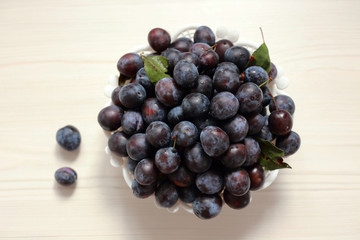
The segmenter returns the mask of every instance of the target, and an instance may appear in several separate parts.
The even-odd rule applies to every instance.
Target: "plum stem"
[[[175,152],[176,138],[176,136],[172,136],[172,139],[174,140],[173,149],[172,147],[172,152]]]
[[[217,44],[214,44],[214,45],[202,51],[205,52],[211,49],[214,51],[216,51]]]
[[[274,97],[271,93],[270,91],[268,94],[269,95],[272,97],[276,110],[277,112],[278,110],[278,108]]]
[[[261,27],[260,26],[260,30],[263,42],[265,43],[265,41],[263,31]]]
[[[260,88],[267,83],[272,81],[273,80],[270,76],[270,78],[261,84],[259,85],[259,89]]]

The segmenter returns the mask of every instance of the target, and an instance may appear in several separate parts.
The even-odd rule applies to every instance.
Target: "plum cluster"
[[[112,92],[112,104],[102,109],[98,115],[98,122],[103,129],[112,133],[108,142],[109,149],[115,154],[122,157],[128,157],[127,167],[134,177],[132,184],[133,194],[139,198],[146,198],[154,194],[158,204],[166,208],[174,206],[179,200],[192,205],[195,215],[202,219],[209,219],[218,215],[224,202],[233,209],[241,209],[248,205],[251,191],[261,189],[265,179],[264,168],[258,162],[261,152],[257,138],[275,142],[278,147],[284,150],[286,156],[293,154],[300,148],[300,136],[292,130],[292,115],[295,109],[294,101],[289,96],[279,95],[272,99],[267,83],[269,79],[275,79],[277,71],[273,63],[269,72],[258,66],[247,66],[251,55],[246,48],[234,45],[231,41],[224,39],[216,41],[214,32],[208,26],[202,26],[196,29],[193,38],[181,37],[172,41],[168,32],[160,28],[152,29],[148,35],[148,41],[154,52],[148,56],[162,55],[168,60],[167,76],[154,84],[149,78],[144,68],[143,58],[138,53],[127,53],[120,58],[117,64],[121,79],[128,78],[127,84],[121,84]]]

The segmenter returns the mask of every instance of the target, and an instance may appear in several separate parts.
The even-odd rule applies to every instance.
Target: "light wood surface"
[[[275,239],[279,240],[298,239],[360,239],[360,93],[360,14],[360,2],[355,0],[332,1],[318,0],[289,1],[283,0],[259,1],[170,1],[104,0],[98,1],[0,0],[0,239],[126,239],[130,240],[157,239]],[[301,150],[287,160],[292,166],[293,170],[282,170],[274,184],[266,190],[254,193],[252,202],[246,209],[237,211],[224,206],[220,215],[213,220],[203,221],[182,210],[175,214],[154,207],[153,199],[140,200],[135,198],[125,183],[119,170],[111,166],[104,150],[107,139],[95,118],[107,100],[103,93],[109,75],[116,72],[116,61],[132,47],[146,43],[148,30],[161,26],[173,34],[178,28],[190,23],[201,23],[215,28],[220,25],[239,31],[241,38],[261,42],[259,27],[263,29],[272,60],[283,68],[291,82],[287,92],[296,101],[296,115],[294,128],[302,137]],[[68,123],[78,127],[82,135],[82,143],[79,151],[69,154],[58,148],[55,139],[56,131]],[[67,188],[59,186],[54,180],[54,171],[61,166],[69,166],[77,170],[79,178],[76,186]]]

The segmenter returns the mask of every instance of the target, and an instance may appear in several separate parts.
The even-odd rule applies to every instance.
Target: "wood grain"
[[[360,239],[360,173],[360,94],[360,49],[358,45],[360,41],[360,2],[355,0],[335,1],[314,0],[294,1],[277,0],[269,1],[188,1],[104,0],[100,1],[2,0],[0,4],[0,188],[0,239],[130,239],[287,239]],[[240,38],[261,42],[260,25],[264,32],[273,62],[282,66],[291,83],[287,91],[296,102],[296,114],[294,128],[302,137],[301,150],[287,160],[292,166],[293,170],[282,170],[274,185],[263,191],[254,193],[252,202],[245,210],[235,211],[225,206],[218,217],[209,221],[202,221],[184,211],[173,214],[155,208],[153,199],[140,200],[133,197],[131,191],[124,182],[120,171],[110,165],[104,150],[107,138],[97,124],[96,115],[108,99],[102,94],[109,75],[116,72],[116,61],[132,47],[146,43],[147,32],[154,27],[163,27],[173,34],[178,28],[190,23],[201,23],[215,28],[222,25],[240,32]],[[56,130],[67,124],[74,124],[82,132],[81,150],[69,154],[58,148],[55,139]],[[56,169],[63,166],[70,166],[77,170],[79,177],[76,186],[65,188],[55,184],[53,175]]]

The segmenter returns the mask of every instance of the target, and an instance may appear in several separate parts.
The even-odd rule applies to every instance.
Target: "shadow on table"
[[[81,150],[81,146],[80,146],[76,149],[74,151],[70,151],[66,150],[59,145],[60,144],[56,144],[55,149],[55,155],[60,159],[63,161],[75,161],[76,157],[77,159]]]
[[[116,225],[121,227],[117,233],[121,236],[126,235],[127,240],[138,239],[155,239],[159,240],[166,239],[224,239],[228,240],[237,239],[241,239],[246,236],[251,238],[252,232],[261,231],[262,225],[266,224],[276,212],[277,206],[281,198],[281,191],[271,191],[272,186],[267,189],[260,192],[253,192],[252,197],[252,201],[245,209],[239,210],[233,210],[224,203],[222,211],[218,216],[213,219],[207,220],[202,220],[182,209],[175,213],[171,213],[164,209],[158,209],[155,205],[155,200],[153,196],[146,199],[139,199],[132,195],[132,192],[126,184],[119,168],[112,167],[109,162],[108,157],[105,152],[99,157],[102,162],[102,166],[99,170],[102,174],[106,172],[113,177],[107,177],[100,179],[100,184],[105,187],[101,189],[104,200],[104,206],[109,212],[114,219]]]
[[[60,184],[55,181],[54,182],[54,186],[53,188],[56,194],[61,197],[65,199],[68,198],[70,198],[73,194],[76,188],[76,182],[70,186],[64,186]]]

